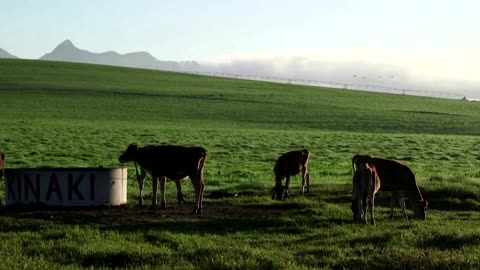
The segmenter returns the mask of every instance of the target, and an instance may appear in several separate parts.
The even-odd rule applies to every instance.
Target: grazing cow
[[[391,219],[395,215],[393,210],[395,199],[398,199],[404,216],[406,219],[407,217],[405,210],[405,197],[411,205],[415,217],[425,220],[428,203],[423,197],[416,182],[415,176],[411,170],[406,166],[396,161],[382,158],[376,158],[364,155],[355,155],[352,159],[352,165],[355,171],[363,164],[367,163],[374,166],[381,183],[380,191],[387,191],[391,192]],[[360,213],[355,213],[353,205],[352,206],[352,211],[354,211],[354,217]]]
[[[3,178],[4,172],[4,167],[5,161],[4,163],[5,157],[5,156],[3,152],[0,152],[0,179]],[[2,202],[0,198],[0,207],[2,207]]]
[[[149,145],[140,147],[132,143],[119,158],[121,163],[133,161],[140,166],[141,173],[139,176],[137,170],[137,179],[139,183],[140,193],[139,204],[143,205],[143,182],[147,172],[152,176],[153,182],[153,190],[152,207],[156,207],[157,203],[158,178],[160,180],[161,202],[160,209],[165,209],[166,202],[165,199],[165,188],[166,178],[174,180],[177,187],[177,198],[179,203],[185,203],[181,189],[181,185],[180,181],[189,177],[195,190],[195,205],[192,213],[196,213],[200,214],[202,211],[202,203],[204,187],[203,176],[204,163],[207,157],[205,148],[199,147],[189,147],[174,145]]]
[[[370,214],[370,220],[372,225],[375,224],[374,215],[374,203],[375,195],[379,190],[381,186],[381,182],[376,171],[375,167],[367,163],[359,164],[355,173],[353,180],[353,199],[352,210],[354,213],[354,219],[357,223],[362,221],[362,212],[363,214],[363,222],[367,224],[367,214],[366,212],[368,207]]]
[[[279,199],[288,198],[288,192],[290,180],[290,177],[296,175],[301,172],[302,174],[302,181],[301,194],[303,195],[305,192],[305,185],[307,189],[306,192],[309,192],[310,184],[309,174],[307,169],[310,153],[308,149],[301,149],[303,150],[292,151],[282,154],[277,160],[274,169],[276,184],[272,191],[273,194],[272,199],[278,198]],[[286,178],[285,186],[282,185],[282,180]]]
[[[396,190],[398,191],[391,191],[391,211],[390,216],[393,220],[394,214],[394,208],[396,200],[398,200],[403,215],[405,219],[408,219],[407,216],[405,209],[406,208],[405,203],[405,199],[406,197],[404,192],[400,190]],[[355,173],[360,166],[362,166],[362,162],[365,162],[365,159],[370,158],[372,158],[370,156],[362,155],[355,155],[352,159],[352,165],[354,173]],[[355,213],[356,209],[354,208],[356,203],[353,199],[352,201],[352,206],[351,208],[354,213],[354,220],[358,220],[359,216],[361,216],[362,212]],[[355,175],[354,177],[354,183],[355,181]],[[384,190],[384,188],[381,189]]]

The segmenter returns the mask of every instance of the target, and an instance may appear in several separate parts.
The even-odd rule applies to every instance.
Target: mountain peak
[[[56,47],[58,48],[75,48],[74,44],[68,39],[65,40]]]

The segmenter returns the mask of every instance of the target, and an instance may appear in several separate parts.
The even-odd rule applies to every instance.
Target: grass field
[[[136,207],[138,189],[134,179],[133,164],[129,164],[128,206],[120,209],[42,211],[18,211],[6,209],[0,214],[0,269],[109,268],[248,269],[308,269],[312,268],[383,269],[423,268],[428,269],[479,269],[480,262],[480,103],[464,101],[374,93],[211,77],[135,69],[56,62],[0,59],[0,145],[7,157],[7,168],[50,166],[84,167],[121,166],[116,159],[130,143],[146,144],[163,142],[204,146],[208,151],[205,173],[206,194],[212,191],[239,192],[239,197],[221,199],[205,198],[203,215],[190,215],[194,196],[190,182],[182,183],[189,205],[176,206],[175,184],[167,183],[167,207],[165,211]],[[399,208],[395,220],[389,220],[389,193],[377,197],[376,226],[353,224],[350,208],[351,186],[351,156],[359,153],[398,159],[413,169],[429,203],[427,221],[401,220]],[[305,196],[298,195],[301,179],[297,176],[292,180],[290,199],[283,201],[272,201],[268,190],[274,185],[273,164],[280,153],[306,146],[313,152],[309,166],[312,182],[311,192]],[[151,182],[147,181],[147,201],[150,205]],[[2,180],[0,198],[5,199]]]

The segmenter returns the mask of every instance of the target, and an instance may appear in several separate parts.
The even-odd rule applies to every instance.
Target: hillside
[[[0,89],[3,107],[9,109],[0,115],[0,121],[6,121],[14,115],[16,119],[46,121],[66,118],[87,106],[89,110],[74,116],[81,120],[97,120],[99,115],[106,119],[121,122],[130,119],[155,125],[183,122],[199,126],[208,125],[259,127],[273,129],[297,129],[392,133],[414,133],[472,135],[480,135],[480,103],[463,101],[344,90],[212,77],[150,70],[70,63],[28,60],[15,60],[1,59],[0,64]],[[56,108],[60,102],[71,102],[68,107]]]

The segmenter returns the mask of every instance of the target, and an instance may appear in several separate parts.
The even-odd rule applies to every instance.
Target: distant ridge
[[[182,71],[194,69],[201,65],[193,61],[184,62],[168,61],[160,61],[147,52],[136,52],[121,54],[111,51],[100,53],[95,53],[77,48],[71,41],[67,39],[61,43],[51,52],[46,54],[39,58],[41,60],[63,61],[70,62],[75,62],[108,65],[128,67],[177,71]]]
[[[15,56],[0,48],[0,58],[19,58]]]

